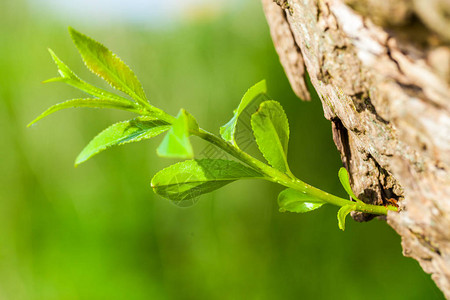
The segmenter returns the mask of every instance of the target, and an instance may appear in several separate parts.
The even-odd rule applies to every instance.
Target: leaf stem
[[[169,114],[158,108],[153,106],[147,102],[145,100],[144,105],[138,104],[140,108],[140,113],[143,115],[152,116],[156,117],[161,120],[168,122],[169,124],[173,124],[173,123],[176,119],[176,118]]]
[[[386,206],[381,206],[363,203],[364,202],[354,202],[328,193],[312,186],[294,177],[294,178],[258,160],[231,144],[211,133],[202,129],[191,132],[191,133],[205,140],[222,149],[229,154],[263,174],[265,179],[302,192],[307,193],[320,199],[330,204],[342,207],[351,204],[356,204],[355,209],[357,211],[380,215],[387,215],[388,210],[394,211],[398,211],[398,209],[392,205]]]

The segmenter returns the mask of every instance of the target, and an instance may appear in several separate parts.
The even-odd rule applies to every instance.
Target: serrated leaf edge
[[[147,102],[148,101],[144,91],[142,85],[132,70],[119,56],[114,53],[101,43],[78,31],[71,27],[69,27],[69,32],[72,38],[72,39],[78,50],[86,67],[94,74],[106,81],[112,87],[129,95],[139,103]],[[137,93],[131,88],[120,78],[113,72],[111,74],[117,81],[121,83],[120,87],[112,81],[106,78],[93,68],[89,64],[86,60],[81,50],[80,52],[80,47],[76,38],[75,35],[82,38],[87,40],[105,49],[107,53],[124,65],[128,69],[133,80],[135,80],[138,84],[138,90],[140,94]],[[110,66],[105,64],[100,60],[97,61],[107,70],[111,69]]]
[[[103,134],[112,127],[122,124],[129,123],[136,120],[143,121],[141,120],[148,121],[160,121],[165,123],[164,121],[156,119],[151,117],[145,116],[142,116],[129,120],[118,122],[111,125],[106,128],[96,135],[83,149],[77,157],[75,161],[75,167],[85,162],[94,156],[112,147],[123,145],[134,142],[138,142],[147,139],[155,137],[161,134],[170,129],[170,124],[158,126],[161,127],[161,131],[154,135],[150,137],[146,138],[144,133],[141,134],[145,136],[138,139],[122,142],[118,142],[117,144],[105,146],[105,148],[99,150],[86,157],[82,157],[84,152],[85,152],[93,141]]]
[[[263,148],[259,142],[258,144],[258,138],[255,136],[257,135],[254,129],[254,122],[256,122],[253,117],[254,116],[261,113],[263,105],[267,105],[270,103],[274,103],[277,107],[281,109],[283,118],[283,122],[286,122],[287,126],[287,130],[288,142],[290,134],[289,122],[287,116],[282,106],[278,101],[272,100],[269,100],[262,102],[257,112],[253,113],[251,120],[251,124],[259,150],[270,165],[275,168],[275,167],[269,159]],[[277,131],[271,119],[269,124],[275,133],[276,141],[281,154],[282,153],[284,164],[285,170],[279,170],[288,174],[292,174],[289,167],[287,159],[288,145],[287,145],[285,150],[283,146]]]
[[[135,113],[140,113],[140,111],[134,107],[131,103],[119,100],[112,99],[90,98],[79,98],[75,99],[72,99],[62,102],[56,104],[51,106],[32,121],[26,126],[29,127],[40,120],[56,112],[64,109],[73,108],[83,107],[92,108],[113,108],[128,111]]]

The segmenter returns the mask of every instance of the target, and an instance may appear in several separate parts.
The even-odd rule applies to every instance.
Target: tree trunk
[[[293,89],[301,99],[310,99],[304,79],[306,70],[322,102],[325,117],[332,122],[333,136],[345,167],[350,171],[354,192],[367,202],[381,205],[390,202],[398,201],[400,212],[388,212],[387,221],[401,236],[404,255],[412,257],[418,261],[425,272],[431,273],[433,279],[446,296],[450,298],[450,65],[450,3],[446,0],[294,0],[284,1],[262,0],[274,44]],[[364,222],[373,216],[363,214],[352,214],[353,219]]]

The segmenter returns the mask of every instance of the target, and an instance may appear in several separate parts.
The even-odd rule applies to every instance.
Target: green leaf
[[[78,77],[63,61],[58,58],[54,52],[50,49],[48,49],[52,57],[58,68],[58,72],[62,76],[57,78],[52,78],[48,80],[44,81],[44,83],[53,82],[63,82],[74,87],[83,91],[95,97],[100,98],[126,101],[127,102],[134,103],[130,100],[125,98],[96,87],[87,83]]]
[[[287,117],[281,105],[277,101],[266,101],[261,104],[257,112],[252,115],[251,123],[255,138],[260,150],[271,166],[283,172],[290,172],[287,161],[287,154],[289,138],[289,126]]]
[[[122,60],[103,45],[96,41],[69,27],[69,31],[76,46],[83,59],[85,64],[92,72],[105,80],[113,87],[127,94],[141,104],[147,101],[144,91],[141,84],[133,72]]]
[[[237,146],[235,139],[235,133],[238,119],[241,114],[250,103],[257,97],[262,94],[266,94],[267,90],[266,81],[262,80],[248,89],[248,90],[244,95],[240,102],[238,108],[234,111],[234,115],[228,123],[224,125],[220,128],[220,133],[223,139],[227,141],[232,143],[233,145]]]
[[[63,109],[70,108],[80,107],[103,108],[112,108],[124,110],[132,112],[139,113],[139,110],[135,108],[133,104],[127,101],[121,100],[111,99],[89,98],[82,98],[80,99],[74,99],[63,102],[52,106],[45,111],[34,120],[28,124],[28,127],[45,117],[53,113]]]
[[[171,128],[164,138],[162,142],[157,149],[157,154],[164,157],[189,158],[193,158],[193,149],[191,144],[189,140],[189,130],[198,130],[198,125],[193,116],[188,113],[183,109],[181,109],[176,119]]]
[[[170,129],[170,126],[167,122],[150,117],[145,116],[114,124],[107,128],[96,136],[81,152],[76,159],[75,166],[79,165],[98,153],[111,147],[128,143],[136,142],[154,137]]]
[[[346,217],[350,212],[355,210],[356,208],[356,204],[349,204],[351,205],[346,205],[340,208],[337,214],[339,228],[343,231],[345,230],[345,221]]]
[[[338,173],[338,176],[341,183],[345,190],[348,194],[351,197],[356,201],[363,203],[361,200],[356,197],[351,188],[349,180],[349,174],[348,172],[345,168],[341,167]]]
[[[193,131],[197,131],[199,130],[199,126],[195,118],[188,112],[183,109],[181,110],[185,115],[186,120],[187,118],[187,125],[189,132]]]
[[[158,172],[152,179],[151,184],[154,192],[165,198],[175,201],[182,201],[191,199],[203,194],[213,191],[223,186],[239,179],[248,178],[259,178],[263,177],[260,173],[235,161],[216,159],[204,159],[200,160],[190,160],[178,163],[168,167]]]
[[[299,213],[303,213],[311,211],[316,209],[327,203],[319,199],[304,192],[303,192],[289,188],[284,190],[279,194],[278,199],[278,203],[280,212],[284,212],[286,211]]]

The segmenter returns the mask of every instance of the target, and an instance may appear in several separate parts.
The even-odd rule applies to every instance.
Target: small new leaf
[[[81,152],[76,159],[75,166],[79,165],[98,153],[111,147],[128,143],[136,142],[154,137],[170,129],[170,126],[167,122],[150,117],[144,116],[145,117],[140,117],[130,120],[114,124],[107,128],[96,136]]]
[[[154,192],[165,198],[175,201],[183,201],[191,199],[203,194],[208,193],[239,179],[250,178],[259,178],[263,177],[260,173],[235,161],[216,159],[204,159],[200,160],[189,160],[172,165],[158,172],[152,179],[151,184]]]
[[[289,138],[289,126],[287,117],[281,105],[277,101],[266,101],[261,104],[257,112],[252,115],[251,122],[253,132],[260,150],[270,165],[281,171],[290,173],[287,161],[287,154]]]
[[[311,211],[319,208],[326,203],[319,199],[304,192],[303,192],[289,188],[284,190],[279,194],[278,199],[278,203],[280,212],[284,212],[286,211],[299,213],[303,213]]]
[[[164,157],[189,158],[193,158],[193,149],[191,144],[189,140],[190,130],[198,130],[198,126],[193,116],[188,113],[183,109],[181,109],[175,121],[172,125],[170,129],[157,149],[157,154]]]
[[[356,204],[349,204],[351,205],[346,205],[340,208],[337,214],[338,224],[339,228],[343,231],[345,230],[345,221],[346,217],[350,212],[355,210],[356,208]]]
[[[50,48],[48,50],[52,57],[58,68],[58,72],[61,77],[54,78],[44,81],[44,83],[53,82],[63,82],[74,87],[83,91],[93,96],[98,98],[102,98],[118,100],[127,101],[132,103],[132,101],[123,97],[114,94],[104,90],[96,87],[87,83],[81,79],[60,59],[56,55]]]
[[[351,188],[349,180],[349,176],[348,172],[345,168],[341,167],[338,173],[338,176],[342,186],[343,186],[345,190],[351,198],[358,202],[363,203],[361,200],[356,197]]]
[[[240,115],[251,102],[257,97],[263,94],[267,93],[266,81],[262,80],[247,90],[240,102],[238,108],[234,111],[234,115],[228,123],[224,125],[220,128],[220,133],[223,139],[227,141],[232,143],[233,145],[237,146],[235,139],[235,133],[238,120]]]
[[[129,95],[137,102],[142,104],[147,101],[147,99],[141,84],[133,72],[121,59],[100,43],[69,27],[69,31],[76,46],[84,62],[88,69],[109,83],[113,87]]]
[[[28,124],[28,127],[45,117],[53,113],[63,109],[70,108],[82,107],[99,108],[111,108],[124,110],[136,113],[139,113],[139,109],[136,108],[131,102],[123,100],[113,99],[87,98],[83,98],[79,99],[74,99],[63,102],[52,106],[45,111],[34,120]]]

